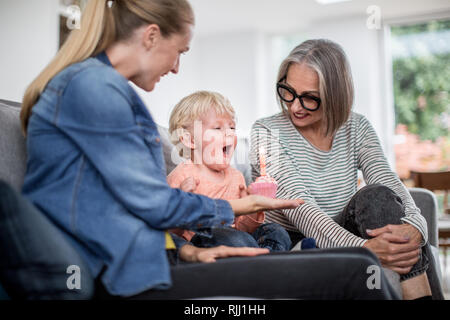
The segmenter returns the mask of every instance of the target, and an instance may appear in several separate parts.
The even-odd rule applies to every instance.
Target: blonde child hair
[[[197,91],[183,98],[174,108],[171,113],[169,121],[169,133],[171,141],[178,149],[180,156],[190,158],[190,153],[184,156],[182,144],[180,144],[180,137],[193,125],[195,120],[199,120],[202,116],[212,109],[220,116],[227,115],[235,121],[235,112],[229,100],[219,93],[210,91]]]

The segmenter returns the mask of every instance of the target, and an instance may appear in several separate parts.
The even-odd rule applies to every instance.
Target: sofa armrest
[[[427,222],[428,230],[428,236],[429,242],[433,247],[438,247],[438,229],[437,222],[438,210],[438,206],[436,197],[434,193],[426,189],[420,188],[408,188],[409,191],[416,205],[421,211],[421,213],[425,218]]]

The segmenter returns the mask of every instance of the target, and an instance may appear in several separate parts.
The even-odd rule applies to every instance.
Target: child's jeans
[[[288,251],[291,247],[291,241],[289,235],[283,227],[275,223],[267,223],[260,226],[251,234],[230,227],[222,228],[212,228],[210,237],[195,234],[191,240],[191,243],[199,247],[213,247],[223,245],[234,247],[254,247],[267,248],[271,251]]]

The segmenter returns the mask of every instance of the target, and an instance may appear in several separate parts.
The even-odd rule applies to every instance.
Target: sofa
[[[17,191],[20,192],[23,182],[26,169],[26,147],[25,140],[21,132],[19,116],[21,104],[4,100],[0,100],[0,180],[4,181]],[[438,254],[437,203],[435,195],[431,192],[425,189],[417,188],[411,188],[410,192],[416,204],[420,209],[428,224],[428,229],[429,241],[431,245],[435,261],[436,271],[441,282],[442,281]],[[239,162],[233,160],[232,164],[241,171],[246,179],[248,184],[251,180],[249,163],[242,163],[242,159],[248,159],[249,142],[246,138],[239,139],[237,148],[235,154],[239,156]],[[165,160],[168,174],[176,166],[177,158],[176,152],[172,152],[173,146],[170,141],[167,129],[161,126],[158,126],[163,146]],[[389,270],[385,269],[385,273],[391,284],[401,297],[400,291],[399,278],[397,274]],[[2,289],[0,283],[0,300],[2,295]]]

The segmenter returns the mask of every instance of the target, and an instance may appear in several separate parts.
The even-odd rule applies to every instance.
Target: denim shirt
[[[162,148],[156,125],[142,101],[125,78],[112,67],[105,52],[96,57],[71,65],[58,74],[50,81],[32,110],[28,128],[27,146],[28,158],[23,193],[61,229],[87,263],[94,277],[100,276],[104,287],[113,295],[130,296],[148,289],[166,289],[171,286],[170,269],[165,250],[165,230],[173,227],[193,230],[231,225],[234,215],[228,202],[170,188],[167,183]]]

